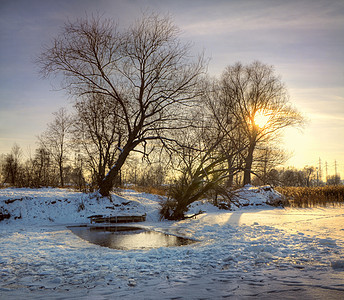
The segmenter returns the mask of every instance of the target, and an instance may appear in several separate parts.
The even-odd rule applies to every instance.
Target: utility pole
[[[335,159],[335,176],[337,176],[337,161]]]
[[[328,173],[328,164],[326,160],[325,164],[326,176],[326,183],[327,185]]]
[[[322,173],[321,160],[319,156],[319,182],[323,181],[322,180]]]

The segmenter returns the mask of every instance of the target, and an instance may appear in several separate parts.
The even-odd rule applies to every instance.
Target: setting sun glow
[[[255,114],[254,119],[255,126],[256,125],[260,128],[262,128],[266,126],[269,121],[270,118],[269,115],[268,115],[263,112],[259,112],[259,111]]]

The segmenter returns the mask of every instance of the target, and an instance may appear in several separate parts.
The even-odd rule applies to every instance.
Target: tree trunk
[[[253,158],[253,154],[255,147],[255,143],[251,143],[249,147],[247,156],[245,160],[244,176],[244,180],[243,184],[245,185],[247,184],[251,184],[251,177]]]
[[[64,179],[63,170],[63,166],[61,162],[59,165],[60,180],[60,182],[62,189],[64,186]]]
[[[233,186],[234,179],[233,170],[232,172],[233,168],[233,163],[232,156],[231,158],[227,160],[228,172],[229,173],[228,178],[226,183],[226,187],[228,187],[229,188]]]
[[[99,193],[104,197],[110,196],[110,192],[114,185],[116,179],[119,174],[119,173],[131,150],[135,148],[136,144],[132,143],[127,143],[127,144],[121,152],[115,164],[104,178],[101,183],[99,187]]]

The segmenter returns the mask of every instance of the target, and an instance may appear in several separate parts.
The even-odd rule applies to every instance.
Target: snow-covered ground
[[[232,211],[220,210],[207,203],[197,202],[190,208],[190,212],[207,211],[195,218],[177,222],[159,221],[159,197],[130,190],[121,191],[119,195],[113,195],[112,201],[67,190],[55,189],[0,189],[0,206],[11,214],[11,218],[0,222],[0,299],[191,299],[344,299],[344,208],[284,209],[263,205],[271,197],[271,193],[247,187],[240,195],[247,202],[255,204]],[[200,242],[188,246],[129,251],[111,249],[92,244],[74,235],[65,225],[89,223],[87,217],[94,214],[131,215],[147,214],[147,221],[135,224],[146,228],[196,239]]]

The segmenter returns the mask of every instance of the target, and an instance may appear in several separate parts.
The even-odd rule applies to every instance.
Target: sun
[[[262,128],[266,127],[270,119],[270,116],[266,114],[267,113],[261,111],[257,111],[254,117],[254,122],[257,127]]]

